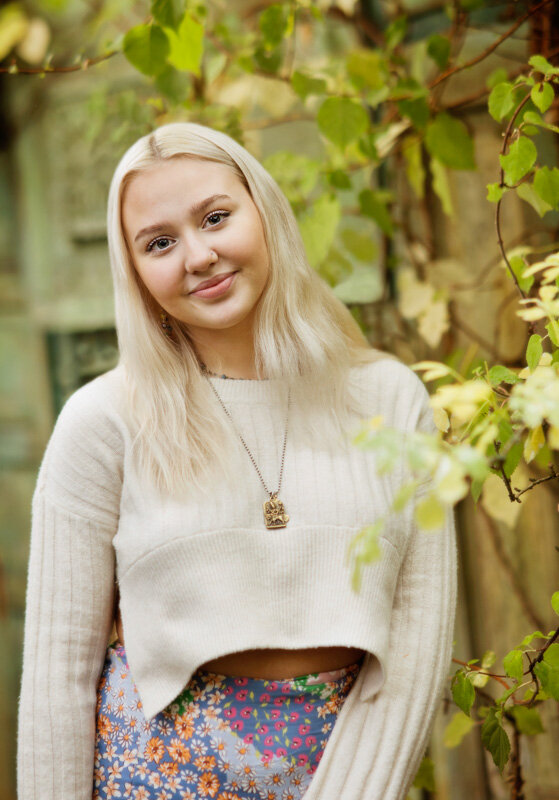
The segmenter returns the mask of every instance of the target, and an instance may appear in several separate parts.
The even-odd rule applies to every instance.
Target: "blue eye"
[[[230,214],[230,212],[224,211],[215,211],[208,215],[205,221],[210,221],[213,219],[217,220],[215,222],[211,222],[210,225],[212,227],[218,224],[222,221],[222,218],[227,218]]]
[[[155,249],[157,251],[162,252],[167,249],[171,240],[169,237],[160,237],[150,241],[146,248],[146,251],[151,252]],[[163,243],[163,248],[158,246]]]

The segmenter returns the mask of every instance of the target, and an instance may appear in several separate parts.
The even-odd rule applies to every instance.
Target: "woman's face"
[[[260,215],[247,190],[231,169],[220,163],[188,158],[175,158],[135,175],[124,191],[122,203],[123,230],[136,270],[150,293],[164,310],[187,325],[194,338],[203,338],[208,329],[245,329],[253,324],[255,309],[263,293],[269,275],[269,258]],[[211,279],[227,276],[221,283],[205,290],[202,285]]]

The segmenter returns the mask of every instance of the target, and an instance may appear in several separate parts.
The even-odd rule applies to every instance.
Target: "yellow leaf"
[[[413,319],[419,316],[429,305],[435,292],[435,288],[427,283],[418,281],[414,270],[410,269],[403,269],[398,276],[398,307],[403,317],[407,319]]]
[[[559,427],[554,426],[550,426],[547,438],[549,447],[554,450],[559,450]]]
[[[547,286],[541,286],[539,290],[539,294],[543,302],[549,302],[553,300],[559,290],[558,286],[552,285],[554,286],[545,285]]]
[[[468,490],[468,485],[464,477],[463,472],[457,464],[451,462],[449,458],[443,457],[434,476],[434,481],[436,493],[439,499],[448,504],[453,504],[464,497]]]
[[[382,426],[384,419],[383,415],[378,415],[371,418],[367,421],[367,427],[372,430],[378,430]]]
[[[443,408],[434,408],[433,411],[434,420],[437,428],[442,432],[445,432],[449,430],[450,424],[449,416]]]
[[[16,48],[16,52],[18,56],[30,64],[38,64],[42,62],[46,55],[51,36],[50,30],[46,21],[38,17],[30,19],[25,36]]]
[[[545,438],[542,427],[540,426],[531,431],[525,442],[523,454],[527,463],[530,463],[535,457],[541,448],[545,443]]]
[[[521,317],[525,321],[535,321],[546,317],[545,311],[537,307],[530,308],[517,310],[517,315]]]
[[[484,484],[481,497],[481,502],[483,506],[492,518],[501,522],[511,529],[514,529],[521,509],[521,505],[510,500],[506,487],[502,479],[496,475],[492,473],[487,478]]]
[[[447,303],[443,300],[438,300],[430,304],[422,313],[419,318],[418,330],[423,339],[432,347],[436,347],[439,343],[444,333],[448,330],[449,326],[448,312]]]
[[[18,3],[14,2],[6,4],[0,12],[0,61],[12,50],[12,48],[23,39],[27,31],[28,21],[23,11]]]
[[[415,509],[415,519],[421,529],[426,530],[438,530],[443,526],[445,519],[445,508],[434,494],[430,494],[418,503]]]

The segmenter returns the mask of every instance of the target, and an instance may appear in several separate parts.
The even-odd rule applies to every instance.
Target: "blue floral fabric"
[[[142,704],[132,678],[123,645],[115,643],[109,647],[98,688],[93,800],[109,798],[130,798],[134,800],[284,800],[301,800],[317,768],[339,712],[359,672],[360,662],[331,672],[315,673],[282,681],[226,676],[198,669],[180,696],[168,707],[148,722],[142,712]]]

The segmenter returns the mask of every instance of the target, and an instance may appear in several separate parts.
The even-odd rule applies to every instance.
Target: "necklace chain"
[[[288,426],[290,399],[290,389],[288,389],[286,420],[285,432],[282,453],[280,470],[278,482],[278,489],[274,492],[269,490],[263,478],[259,468],[254,458],[243,437],[239,432],[231,415],[221,399],[217,391],[210,380],[208,378],[208,382],[222,407],[229,418],[253,465],[267,494],[272,498],[277,497],[281,489],[281,485],[283,474],[286,445],[288,433]]]

